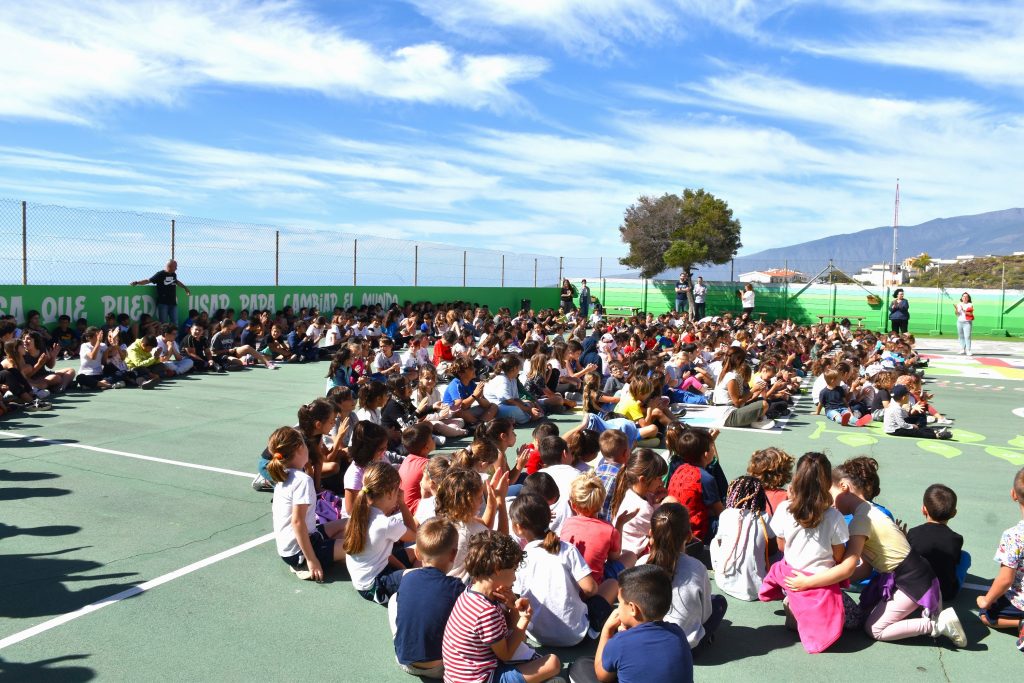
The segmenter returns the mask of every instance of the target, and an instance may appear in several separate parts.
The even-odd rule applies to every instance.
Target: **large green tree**
[[[619,228],[621,239],[630,246],[628,255],[620,260],[622,264],[639,270],[642,277],[651,278],[667,268],[680,268],[689,277],[696,266],[707,264],[719,265],[728,262],[742,245],[740,238],[741,226],[726,202],[703,190],[684,189],[682,196],[667,194],[657,197],[642,196],[626,210],[623,224]],[[691,310],[693,305],[692,291],[689,295]]]

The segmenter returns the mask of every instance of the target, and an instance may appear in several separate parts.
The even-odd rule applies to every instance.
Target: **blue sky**
[[[1024,166],[1024,5],[953,0],[749,0],[421,0],[309,2],[14,0],[0,17],[0,196],[68,205],[156,211],[559,255],[622,255],[617,229],[624,210],[638,196],[702,187],[727,200],[744,227],[741,253],[891,223],[895,178],[902,181],[902,224],[1020,206]]]

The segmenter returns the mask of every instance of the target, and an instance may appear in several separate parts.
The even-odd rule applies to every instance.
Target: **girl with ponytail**
[[[618,593],[618,583],[613,578],[598,584],[591,575],[591,571],[581,553],[574,545],[561,541],[556,533],[550,529],[550,509],[546,501],[537,494],[523,493],[513,502],[510,512],[514,533],[526,543],[524,561],[517,572],[513,592],[530,601],[534,617],[526,633],[544,646],[569,647],[579,644],[586,638],[589,629],[599,631],[612,612],[612,605]]]
[[[404,572],[411,564],[405,550],[398,544],[415,540],[417,524],[401,497],[399,474],[391,465],[383,462],[373,462],[366,467],[363,473],[362,487],[357,495],[345,530],[344,545],[347,566],[353,586],[362,597],[378,604],[385,605],[392,594],[397,592]]]
[[[304,470],[308,462],[308,451],[302,433],[291,427],[279,427],[270,437],[267,448],[271,456],[266,468],[271,480],[275,483],[272,510],[273,526],[278,554],[300,579],[324,580],[324,569],[345,558],[342,545],[334,540],[345,532],[346,520],[338,520],[318,527],[315,522],[315,510],[317,498],[313,480]]]
[[[611,513],[612,523],[620,528],[619,517],[629,516],[629,520],[621,525],[622,541],[622,550],[640,556],[647,547],[651,520],[654,510],[654,504],[664,496],[665,491],[662,479],[667,474],[668,466],[663,457],[651,449],[636,449],[616,475],[612,491]]]
[[[711,594],[711,585],[707,569],[702,562],[686,554],[685,549],[693,537],[688,510],[682,504],[670,502],[659,506],[651,518],[650,554],[640,559],[637,564],[649,564],[661,567],[672,577],[672,602],[664,621],[677,625],[685,634],[691,649],[695,655],[699,652],[698,647],[709,645],[726,612],[727,602],[723,596]]]

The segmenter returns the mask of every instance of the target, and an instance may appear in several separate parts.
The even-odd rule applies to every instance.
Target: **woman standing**
[[[961,297],[960,301],[955,304],[955,310],[957,317],[957,324],[958,340],[961,348],[960,355],[971,356],[971,341],[974,316],[974,309],[971,297],[968,292],[964,292]]]
[[[894,298],[890,306],[889,318],[893,332],[899,334],[904,334],[908,332],[909,314],[909,304],[905,298],[903,288],[898,288],[893,292]]]
[[[562,282],[560,296],[560,308],[563,314],[566,314],[574,309],[573,301],[575,294],[575,288],[570,282],[568,278],[564,278]]]
[[[741,293],[741,297],[743,312],[747,314],[748,318],[752,318],[755,306],[755,294],[753,285],[748,283]]]

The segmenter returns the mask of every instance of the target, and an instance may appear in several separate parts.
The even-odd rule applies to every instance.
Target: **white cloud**
[[[410,45],[388,52],[351,37],[293,1],[267,2],[175,0],[141,3],[124,0],[51,0],[7,6],[0,18],[0,79],[5,85],[5,97],[0,100],[0,116],[39,118],[75,123],[90,122],[97,111],[117,103],[145,102],[171,106],[193,87],[208,84],[311,91],[335,98],[362,96],[411,102],[451,104],[464,107],[500,109],[520,104],[510,85],[539,76],[548,67],[544,61],[530,56],[460,54],[437,42]]]
[[[620,41],[658,39],[679,31],[679,23],[671,5],[661,0],[409,0],[420,12],[447,30],[465,35],[495,39],[508,30],[521,30],[540,35],[574,53],[592,56],[618,54]]]

